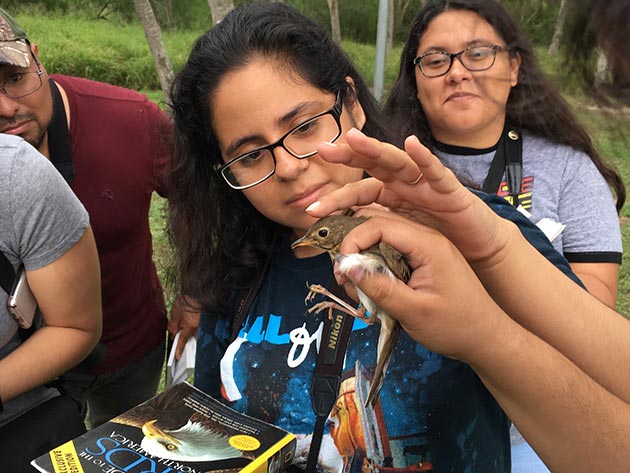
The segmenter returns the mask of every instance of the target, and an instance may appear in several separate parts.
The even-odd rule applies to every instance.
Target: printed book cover
[[[102,425],[32,461],[33,466],[43,473],[172,473],[238,472],[273,473],[283,470],[293,459],[296,441],[294,435],[272,425],[237,412],[219,402],[187,383],[180,383],[171,387],[160,394]]]

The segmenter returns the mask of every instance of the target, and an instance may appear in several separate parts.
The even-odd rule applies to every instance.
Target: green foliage
[[[31,41],[38,45],[40,57],[48,72],[79,76],[110,83],[134,89],[160,89],[152,58],[142,29],[139,24],[120,21],[111,21],[89,20],[81,16],[20,14],[15,16],[17,20],[27,32]],[[163,31],[164,42],[175,71],[181,69],[195,40],[203,32],[175,31]],[[343,46],[353,60],[368,83],[372,83],[374,71],[374,46],[348,41],[342,41]],[[401,46],[396,46],[388,56],[385,83],[391,83],[396,78]]]
[[[505,0],[502,2],[510,12],[515,20],[519,22],[523,30],[526,32],[536,45],[543,45],[548,46],[552,38],[561,0]]]
[[[38,46],[41,59],[48,72],[79,76],[110,83],[134,89],[159,89],[159,83],[152,58],[142,29],[138,23],[114,22],[86,19],[82,17],[54,15],[21,15],[14,16],[29,35],[30,40]],[[163,32],[166,47],[175,70],[180,70],[198,33],[192,31],[178,32]]]

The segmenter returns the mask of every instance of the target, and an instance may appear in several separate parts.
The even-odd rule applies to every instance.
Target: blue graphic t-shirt
[[[383,471],[407,470],[445,472],[510,472],[509,421],[473,371],[465,364],[428,351],[401,331],[380,394],[380,400],[374,408],[366,407],[364,401],[376,360],[376,353],[379,325],[368,325],[355,318],[345,358],[340,394],[328,419],[326,432],[320,453],[319,465],[325,471],[359,471],[366,467],[378,468]],[[268,273],[236,339],[229,344],[231,329],[229,322],[204,314],[199,327],[195,385],[239,411],[277,425],[295,434],[299,438],[295,464],[304,467],[315,420],[310,391],[326,310],[319,314],[308,313],[309,307],[323,299],[319,296],[305,304],[307,285],[314,283],[329,287],[332,280],[332,265],[328,255],[299,259],[294,257],[286,240],[273,258]],[[512,213],[513,208],[507,204],[498,210],[522,222],[524,233],[540,238],[537,228]],[[543,235],[538,242],[547,252],[551,247]],[[555,253],[561,266],[563,257]]]

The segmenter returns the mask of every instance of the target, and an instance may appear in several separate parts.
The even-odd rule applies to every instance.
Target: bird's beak
[[[295,241],[291,244],[291,249],[295,249],[299,247],[308,246],[314,246],[316,242],[315,240],[306,236],[303,237]]]

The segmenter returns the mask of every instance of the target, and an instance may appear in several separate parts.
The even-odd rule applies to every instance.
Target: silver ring
[[[416,179],[412,180],[414,181],[409,182],[409,185],[415,185],[421,181],[423,177],[423,173],[421,171],[419,175]]]

